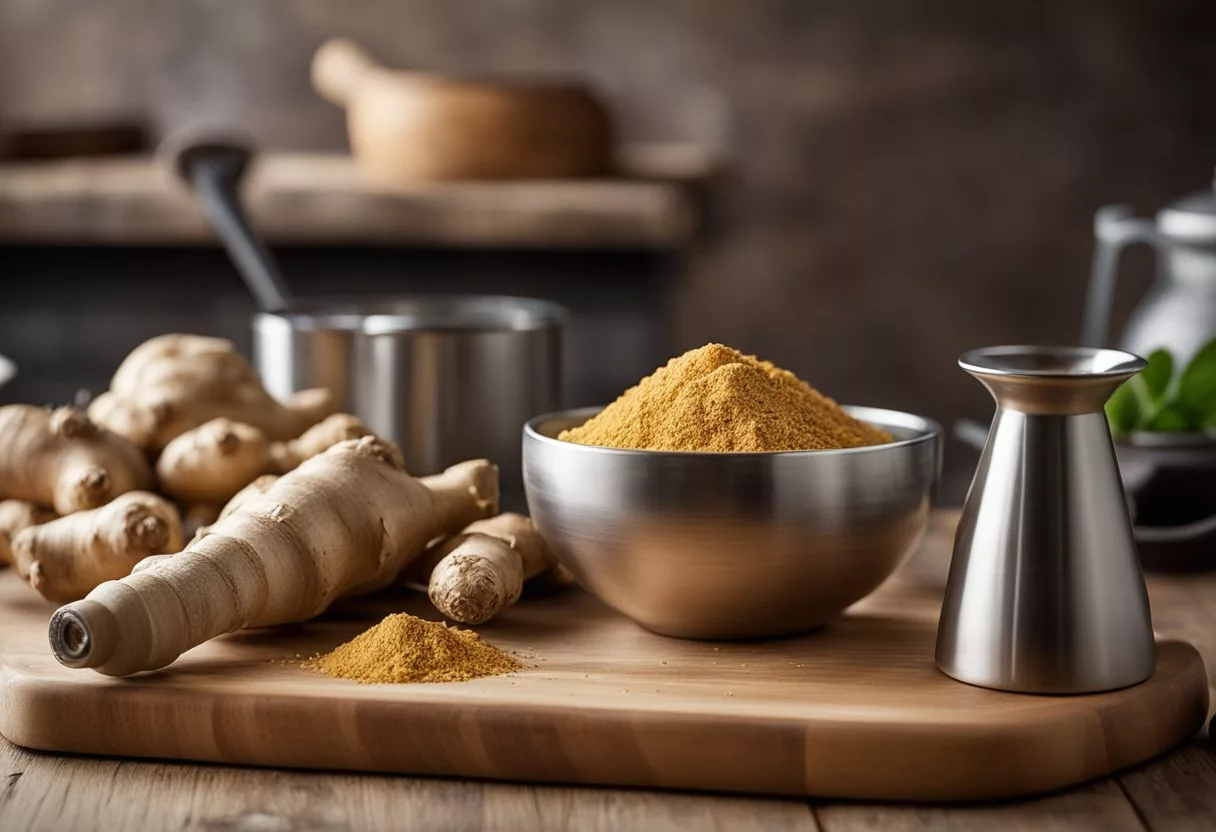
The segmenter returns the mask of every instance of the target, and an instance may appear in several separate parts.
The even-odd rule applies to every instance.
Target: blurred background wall
[[[988,414],[986,396],[952,362],[965,347],[996,342],[1073,342],[1077,334],[1089,259],[1093,209],[1109,201],[1131,202],[1144,212],[1209,182],[1216,159],[1216,7],[1210,0],[1079,0],[1025,3],[873,0],[367,0],[337,3],[326,0],[0,0],[0,124],[146,114],[159,131],[200,119],[241,123],[267,148],[342,148],[343,115],[310,90],[307,66],[318,43],[333,35],[351,35],[386,63],[446,70],[579,72],[593,76],[608,94],[627,140],[698,142],[724,151],[731,173],[713,189],[715,223],[673,263],[624,259],[613,277],[578,256],[548,263],[533,275],[523,262],[502,273],[465,263],[479,289],[546,294],[593,311],[633,294],[663,297],[671,327],[621,326],[600,331],[600,362],[612,363],[615,343],[629,366],[600,386],[577,388],[577,396],[605,395],[617,381],[683,348],[715,339],[774,359],[842,400],[912,409],[944,420]],[[93,275],[85,252],[0,250],[4,305],[0,352],[13,352],[16,332],[55,343],[56,312],[78,296],[103,314],[84,344],[118,343],[171,326],[217,329],[239,338],[247,325],[240,285],[219,252],[157,255],[157,275],[119,265]],[[414,273],[386,266],[384,252],[367,255],[375,289],[407,290]],[[1149,281],[1152,259],[1143,251],[1132,257],[1123,310]],[[325,262],[354,280],[362,261],[339,251]],[[426,287],[443,286],[443,259],[428,262]],[[71,383],[95,381],[101,361],[71,376]],[[59,335],[68,358],[83,341]]]

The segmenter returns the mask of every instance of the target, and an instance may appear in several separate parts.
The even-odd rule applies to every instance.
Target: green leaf
[[[1143,381],[1147,394],[1154,403],[1158,403],[1163,400],[1169,388],[1173,375],[1174,368],[1172,354],[1166,349],[1156,349],[1147,358],[1147,364],[1144,370],[1139,374],[1139,378]]]
[[[1195,355],[1182,373],[1173,403],[1174,407],[1185,413],[1197,424],[1202,424],[1216,414],[1216,338],[1209,342]]]
[[[1140,427],[1142,415],[1142,410],[1139,397],[1132,382],[1137,380],[1133,378],[1120,386],[1108,400],[1105,406],[1107,417],[1113,434],[1118,437],[1125,436]]]
[[[1161,432],[1189,432],[1196,429],[1197,425],[1192,422],[1184,412],[1168,406],[1159,411],[1147,425],[1148,431]]]

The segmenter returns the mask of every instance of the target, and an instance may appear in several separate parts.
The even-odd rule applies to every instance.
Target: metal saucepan
[[[343,301],[293,298],[268,248],[261,242],[239,200],[239,184],[254,152],[247,141],[193,132],[170,138],[164,151],[174,169],[200,196],[208,218],[263,311],[254,319],[254,363],[268,390],[280,399],[304,388],[323,387],[333,391],[343,409],[356,415],[377,433],[400,444],[409,472],[425,476],[464,459],[486,457],[500,465],[505,506],[522,506],[520,428],[531,417],[560,407],[560,342],[565,313],[561,307],[545,301],[497,296],[401,296]]]
[[[269,392],[279,398],[309,387],[327,387],[337,396],[343,408],[363,419],[374,431],[400,444],[408,470],[415,475],[431,474],[463,459],[486,457],[499,464],[506,492],[520,491],[520,428],[530,418],[560,405],[561,331],[565,315],[561,306],[540,300],[493,296],[420,296],[360,300],[345,303],[330,301],[295,301],[290,312],[256,314],[254,321],[254,363]]]

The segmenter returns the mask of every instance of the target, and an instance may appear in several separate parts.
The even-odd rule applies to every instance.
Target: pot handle
[[[1180,572],[1187,572],[1212,568],[1215,564],[1212,553],[1216,551],[1216,514],[1200,520],[1175,526],[1157,527],[1134,525],[1133,531],[1143,567],[1150,570]]]
[[[1123,248],[1133,243],[1146,243],[1156,246],[1163,244],[1163,238],[1157,233],[1155,223],[1151,220],[1137,218],[1129,205],[1109,205],[1101,208],[1095,213],[1094,228],[1096,244],[1084,317],[1081,343],[1085,346],[1102,347],[1107,345],[1111,312],[1116,284],[1119,256]]]
[[[1216,544],[1216,515],[1212,515],[1201,520],[1181,525],[1160,527],[1154,526],[1134,526],[1134,534],[1138,542],[1156,544],[1192,543],[1207,538],[1211,538],[1212,542]]]

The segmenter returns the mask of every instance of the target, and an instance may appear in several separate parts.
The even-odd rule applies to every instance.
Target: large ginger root
[[[507,513],[470,524],[462,533],[438,545],[427,557],[432,563],[428,584],[428,596],[436,608],[451,620],[470,625],[481,624],[516,602],[520,597],[524,582],[548,572],[557,566],[557,561],[530,519],[518,514]]]
[[[28,527],[48,522],[56,517],[53,511],[29,502],[18,500],[0,500],[0,566],[12,565],[13,561],[11,546],[11,540],[18,533]]]
[[[417,480],[405,473],[399,451],[390,444],[371,436],[338,444],[275,481],[264,494],[249,496],[179,555],[162,559],[122,580],[102,584],[81,601],[62,607],[51,620],[50,641],[58,660],[71,667],[89,667],[108,675],[123,675],[165,667],[186,650],[216,636],[239,629],[307,620],[326,610],[336,599],[384,588],[437,537],[457,532],[474,520],[496,512],[498,499],[497,467],[484,460],[461,463],[434,477]]]
[[[47,599],[63,602],[79,599],[103,582],[127,576],[138,561],[151,554],[179,551],[183,544],[181,521],[173,505],[153,493],[136,491],[124,494],[102,507],[64,517],[22,530],[12,541],[14,563],[20,575]]]
[[[194,335],[170,334],[153,338],[137,347],[124,360],[112,378],[110,390],[96,398],[88,410],[91,417],[150,453],[165,447],[173,438],[214,418],[225,417],[258,428],[272,441],[293,439],[336,409],[330,393],[322,389],[301,391],[284,404],[267,394],[252,368],[228,340]]]
[[[255,479],[235,494],[223,507],[216,520],[221,520],[232,514],[244,503],[251,498],[266,494],[279,479],[279,475],[271,474],[265,474]]]
[[[269,442],[264,433],[255,427],[225,418],[214,419],[176,437],[166,445],[157,462],[156,471],[162,490],[180,502],[189,505],[202,503],[222,505],[252,480],[265,473],[287,473],[307,459],[342,441],[359,438],[372,433],[356,416],[340,413],[329,417],[305,431],[298,439],[281,442]]]
[[[127,440],[99,426],[73,407],[61,407],[53,411],[30,405],[9,405],[0,408],[0,496],[52,507],[57,514],[64,515],[101,506],[120,494],[149,487],[152,481],[151,470],[142,453]]]
[[[211,525],[230,515],[244,502],[252,497],[265,494],[274,483],[279,479],[279,475],[267,474],[259,477],[236,493],[221,509],[208,504],[200,504],[191,508],[183,522],[190,546],[211,532]],[[174,555],[168,554],[158,554],[146,557],[133,567],[132,574],[152,566],[161,561]],[[188,515],[194,513],[193,518]]]

